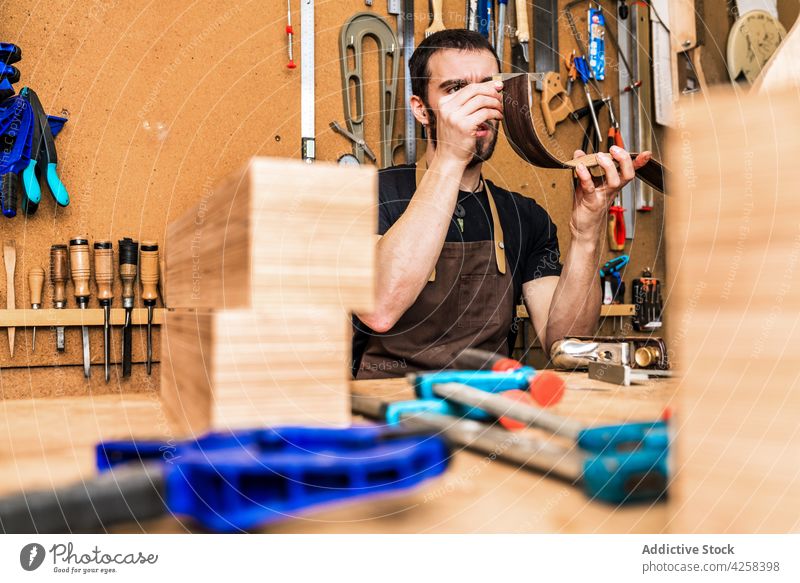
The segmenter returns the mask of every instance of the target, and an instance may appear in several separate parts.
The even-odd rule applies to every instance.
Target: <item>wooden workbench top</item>
[[[588,500],[576,486],[467,451],[456,453],[446,474],[405,495],[362,503],[351,503],[272,526],[264,532],[297,533],[418,533],[492,532],[641,533],[665,531],[667,521],[665,503],[617,508]],[[0,437],[0,494],[26,489],[64,485],[93,474],[93,446],[98,440],[118,438],[133,430],[151,432],[153,437],[170,439],[158,398],[154,394],[120,395],[0,401],[0,413],[8,423],[8,431]],[[563,373],[569,386],[564,398],[552,411],[590,424],[648,420],[658,418],[671,401],[674,383],[662,380],[639,387],[619,387],[587,379],[585,373]],[[351,384],[353,393],[389,401],[413,398],[413,393],[404,379],[379,381],[356,381]],[[157,521],[115,529],[119,532],[183,532],[191,528],[171,516]],[[24,442],[16,437],[22,432],[31,437],[32,418],[41,431]],[[119,410],[125,412],[120,423]]]

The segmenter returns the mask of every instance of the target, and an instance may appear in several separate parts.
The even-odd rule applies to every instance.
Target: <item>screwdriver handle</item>
[[[134,284],[137,275],[139,244],[130,238],[125,238],[118,241],[119,251],[119,272],[123,285],[122,296],[124,300],[132,301],[135,295]]]
[[[44,270],[40,267],[35,267],[30,269],[28,276],[30,292],[30,304],[39,306],[42,302],[42,293],[44,278]]]
[[[74,287],[74,295],[79,301],[84,300],[90,296],[90,291],[89,282],[91,269],[88,238],[81,236],[77,236],[69,241],[70,268]]]
[[[0,209],[5,217],[12,218],[16,216],[17,212],[18,202],[21,186],[19,175],[14,172],[10,172],[0,176]]]
[[[52,245],[50,253],[50,275],[51,281],[54,287],[54,295],[53,299],[56,304],[64,305],[66,301],[66,284],[68,277],[67,245]]]
[[[95,280],[98,291],[97,298],[102,303],[113,299],[113,246],[111,241],[95,241],[94,246]]]
[[[142,298],[145,305],[155,305],[158,295],[157,287],[159,279],[159,250],[158,243],[154,241],[142,241],[141,246],[141,267],[139,276],[142,284]]]

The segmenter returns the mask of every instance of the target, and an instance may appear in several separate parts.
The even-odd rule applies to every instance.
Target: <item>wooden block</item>
[[[377,174],[373,167],[354,168],[319,162],[312,165],[297,160],[254,158],[242,171],[226,179],[211,192],[205,193],[199,204],[169,226],[166,247],[167,306],[175,308],[228,309],[250,308],[269,309],[288,304],[326,306],[355,310],[373,309],[375,237],[377,222]]]
[[[351,328],[347,314],[337,309],[289,307],[273,311],[228,310],[208,312],[182,310],[166,313],[162,333],[161,396],[171,422],[180,434],[200,434],[210,429],[232,429],[293,424],[324,426],[344,426],[350,422],[349,384]]]
[[[787,532],[800,530],[800,432],[797,421],[800,411],[800,225],[800,199],[797,195],[796,154],[800,145],[800,110],[795,92],[753,96],[713,93],[706,100],[675,110],[679,128],[670,135],[668,164],[676,170],[667,207],[668,267],[672,290],[669,297],[670,347],[676,352],[673,361],[682,374],[675,418],[675,478],[670,492],[671,528],[674,532]]]

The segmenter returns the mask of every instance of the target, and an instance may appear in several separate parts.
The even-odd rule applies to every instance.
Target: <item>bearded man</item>
[[[617,193],[651,157],[647,151],[634,161],[623,148],[613,147],[599,158],[606,177],[594,180],[586,168],[579,165],[570,225],[570,248],[562,265],[556,229],[547,212],[532,199],[507,190],[481,177],[481,168],[492,156],[503,114],[502,83],[491,79],[501,66],[489,42],[478,33],[462,30],[445,30],[432,35],[420,43],[409,62],[412,90],[410,106],[417,121],[425,127],[428,141],[425,159],[414,165],[393,166],[379,172],[379,237],[377,244],[376,309],[354,317],[354,377],[362,379],[402,376],[410,371],[446,369],[464,348],[476,348],[509,355],[516,304],[521,295],[544,350],[567,335],[592,335],[598,322],[601,300],[597,271],[608,209]]]

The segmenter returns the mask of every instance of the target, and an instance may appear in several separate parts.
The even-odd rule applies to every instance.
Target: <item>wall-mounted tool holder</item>
[[[83,326],[104,326],[104,313],[102,308],[71,309],[38,309],[0,310],[0,328],[12,327]],[[148,313],[146,308],[134,308],[132,314],[132,325],[148,325]],[[110,312],[110,322],[112,326],[122,326],[125,321],[125,310],[121,308],[112,308]],[[153,311],[153,325],[162,324],[164,308],[158,308]]]

